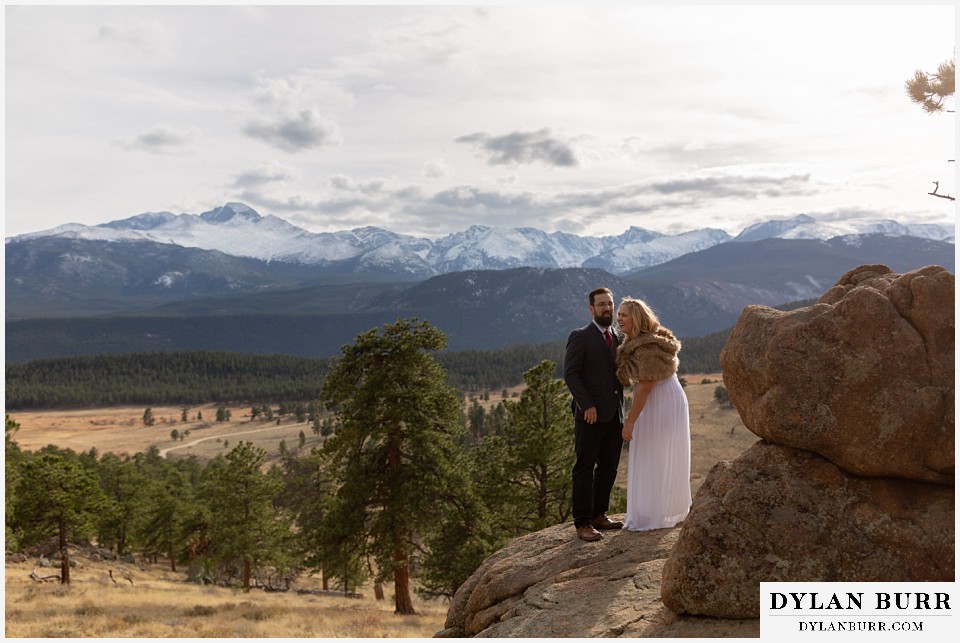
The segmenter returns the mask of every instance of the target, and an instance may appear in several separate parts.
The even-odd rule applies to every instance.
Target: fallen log
[[[61,579],[60,574],[50,574],[42,576],[37,573],[37,568],[35,567],[29,575],[32,581],[39,582],[60,581]]]

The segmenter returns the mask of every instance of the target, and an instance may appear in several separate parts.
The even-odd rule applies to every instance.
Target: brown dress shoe
[[[602,530],[618,530],[623,528],[624,524],[622,521],[617,520],[613,520],[604,514],[593,519],[592,524],[594,528]]]
[[[600,540],[602,538],[602,534],[590,525],[585,525],[576,528],[577,534],[580,539],[585,541],[592,542]]]

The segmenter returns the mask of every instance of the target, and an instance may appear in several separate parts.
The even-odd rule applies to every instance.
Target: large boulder
[[[935,265],[900,275],[883,266],[862,266],[845,274],[814,306],[788,312],[753,305],[745,308],[720,356],[729,397],[749,430],[772,443],[815,451],[849,472],[867,476],[892,476],[953,486],[954,482],[954,276]]]
[[[662,575],[662,602],[677,613],[739,618],[759,615],[759,583],[764,581],[813,582],[954,581],[954,277],[936,265],[900,275],[883,266],[863,266],[847,273],[811,307],[786,312],[755,306],[746,307],[721,354],[725,386],[746,427],[763,439],[732,462],[715,465],[701,486]]]
[[[677,544],[663,569],[662,602],[674,612],[740,619],[760,616],[760,582],[821,582],[952,581],[954,576],[954,490],[941,485],[890,478],[866,478],[852,475],[815,453],[771,444],[760,441],[734,461],[716,464],[700,489]]]
[[[758,620],[730,620],[677,615],[663,606],[660,599],[660,579],[664,561],[676,542],[679,528],[642,532],[608,531],[600,542],[590,543],[579,540],[571,524],[561,524],[516,539],[487,559],[456,593],[449,609],[444,629],[437,637],[699,637],[755,637],[759,635]]]

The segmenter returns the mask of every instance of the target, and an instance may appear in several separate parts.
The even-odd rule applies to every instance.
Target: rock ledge
[[[733,620],[675,614],[662,605],[660,582],[664,562],[675,544],[681,527],[643,532],[607,531],[601,542],[587,543],[577,539],[573,524],[561,524],[530,534],[513,541],[486,560],[458,591],[451,604],[444,629],[437,637],[720,637],[759,637],[759,621],[755,619]]]

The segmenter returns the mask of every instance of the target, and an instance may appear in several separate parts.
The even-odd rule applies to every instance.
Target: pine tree
[[[5,477],[5,542],[8,550],[17,548],[18,542],[17,536],[12,526],[14,522],[13,509],[16,501],[18,484],[20,479],[20,466],[25,456],[13,438],[14,434],[19,430],[20,425],[8,415],[5,415],[5,467],[4,471]]]
[[[177,555],[185,545],[185,534],[186,516],[191,513],[192,491],[189,481],[185,474],[165,461],[161,467],[148,469],[142,494],[143,500],[143,519],[140,524],[139,540],[143,545],[145,554],[165,554],[170,562],[170,570],[176,572]]]
[[[506,475],[521,491],[521,502],[532,526],[540,528],[566,521],[570,516],[570,474],[574,461],[574,453],[568,393],[562,380],[552,377],[557,365],[547,359],[523,374],[527,384],[518,401],[506,400],[504,404],[509,418],[503,430],[506,446]]]
[[[475,448],[462,454],[456,465],[457,478],[451,483],[444,501],[437,504],[433,517],[434,528],[423,538],[426,552],[419,566],[419,581],[418,594],[428,598],[443,597],[451,599],[459,588],[487,557],[499,549],[509,539],[508,535],[517,523],[509,523],[509,529],[504,529],[504,521],[494,514],[478,490],[483,481],[497,475],[498,467],[484,468],[487,463],[478,458],[482,451]]]
[[[338,429],[325,443],[323,451],[339,484],[333,505],[325,521],[330,541],[340,538],[356,548],[367,548],[377,565],[378,578],[393,576],[396,614],[414,614],[409,577],[416,539],[435,528],[440,506],[454,493],[459,449],[457,442],[464,433],[459,393],[446,384],[446,374],[430,353],[445,348],[444,333],[416,320],[399,320],[393,324],[361,334],[352,346],[347,346],[324,383],[320,398],[328,409],[337,413]]]
[[[485,409],[481,406],[477,400],[473,400],[467,414],[471,439],[474,444],[479,443],[484,434],[485,418],[486,414]]]
[[[101,459],[97,468],[100,486],[107,499],[98,519],[97,540],[101,545],[112,548],[122,557],[136,544],[136,535],[143,517],[143,491],[146,481],[133,462],[127,458],[122,459],[113,453],[107,453]]]
[[[92,532],[97,517],[106,500],[98,484],[95,472],[84,469],[78,460],[56,453],[45,452],[31,458],[23,463],[14,509],[15,523],[21,530],[20,545],[28,546],[56,536],[61,562],[61,584],[70,584],[70,566],[68,544],[71,539],[88,537]]]
[[[722,385],[718,385],[714,391],[714,399],[718,402],[721,407],[725,408],[729,408],[732,406],[727,389]]]
[[[949,59],[939,65],[937,72],[929,73],[922,70],[916,70],[913,77],[905,83],[905,89],[911,101],[921,106],[923,110],[930,114],[942,112],[945,108],[946,99],[955,94],[955,60]]]
[[[307,416],[307,408],[303,403],[299,401],[295,403],[294,409],[294,413],[297,423],[302,423],[306,422]]]
[[[280,558],[290,530],[290,523],[284,512],[276,510],[273,503],[281,485],[280,481],[261,471],[267,455],[265,451],[249,442],[242,441],[224,457],[219,456],[208,465],[205,495],[210,513],[210,536],[214,543],[219,561],[228,566],[239,565],[241,570],[241,585],[246,590],[250,589],[253,570],[258,566],[271,564]]]
[[[307,566],[315,570],[323,571],[324,590],[326,587],[328,572],[334,568],[334,561],[325,557],[323,531],[323,517],[329,505],[334,483],[325,468],[321,452],[313,448],[308,454],[297,457],[282,458],[280,475],[283,483],[283,488],[276,501],[278,505],[292,512],[297,529],[297,553]]]

